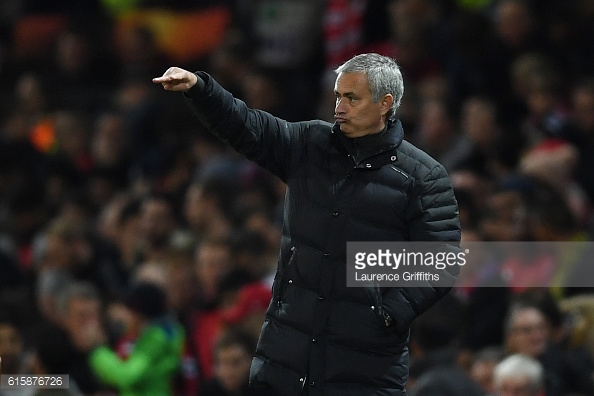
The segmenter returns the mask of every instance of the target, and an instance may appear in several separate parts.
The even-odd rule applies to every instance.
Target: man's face
[[[386,115],[393,103],[393,99],[391,95],[387,94],[376,103],[372,102],[372,96],[367,77],[362,73],[340,73],[336,79],[335,88],[336,103],[335,108],[335,119],[340,125],[341,130],[348,138],[355,138],[380,132],[384,128]]]
[[[548,329],[545,317],[536,309],[532,308],[525,308],[514,314],[514,315],[507,341],[509,347],[513,352],[522,354],[533,357],[538,357],[544,352],[547,346],[548,334]]]

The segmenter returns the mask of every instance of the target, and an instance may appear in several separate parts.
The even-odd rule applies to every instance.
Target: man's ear
[[[381,104],[382,116],[384,116],[389,112],[392,107],[394,100],[393,96],[390,94],[385,94],[383,98],[381,100]]]

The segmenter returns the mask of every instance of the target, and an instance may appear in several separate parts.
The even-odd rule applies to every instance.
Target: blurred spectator
[[[514,395],[529,396],[553,395],[558,393],[545,393],[544,388],[545,374],[539,362],[528,356],[519,354],[515,354],[505,359],[495,367],[494,374],[495,395],[500,396],[510,396]]]
[[[479,227],[481,234],[484,235],[485,240],[500,241],[523,241],[530,240],[529,230],[526,213],[526,198],[533,186],[530,178],[522,177],[512,176],[503,180],[487,198],[486,205]]]
[[[200,183],[194,183],[188,188],[184,207],[184,215],[191,232],[193,232],[197,241],[205,239],[216,239],[225,238],[229,232],[232,226],[229,209],[231,205],[233,189],[225,182],[213,179]]]
[[[470,368],[470,375],[473,380],[482,387],[483,391],[487,394],[490,395],[494,394],[495,389],[494,378],[494,369],[503,359],[505,355],[503,349],[495,347],[489,347],[481,350],[476,353],[473,358],[472,364]]]
[[[93,136],[90,145],[90,152],[92,157],[93,169],[97,172],[103,172],[106,178],[114,183],[113,189],[118,190],[123,189],[128,181],[131,158],[130,153],[130,149],[129,134],[123,118],[120,114],[107,112],[98,116],[95,123]],[[111,191],[111,194],[100,194],[101,190],[91,190],[89,196],[99,208],[105,206],[115,191]]]
[[[572,392],[591,394],[594,390],[594,383],[592,379],[593,366],[576,361],[565,350],[554,344],[551,335],[551,326],[541,311],[533,305],[520,302],[511,306],[508,315],[505,327],[506,331],[505,347],[510,354],[519,353],[538,360],[542,366],[545,374],[544,381],[547,394],[562,394],[562,392]]]
[[[89,357],[90,364],[94,372],[103,382],[116,388],[121,395],[142,395],[146,394],[165,395],[173,395],[173,379],[179,369],[185,336],[181,326],[172,318],[168,314],[167,300],[166,293],[159,287],[150,283],[138,283],[133,286],[125,301],[125,305],[129,310],[129,320],[126,331],[132,335],[133,343],[128,356],[119,357],[115,351],[104,345],[107,341],[104,331],[100,326],[88,327],[83,333],[93,345]]]
[[[41,327],[37,332],[38,339],[52,339],[59,350],[52,363],[46,362],[49,366],[57,365],[62,371],[60,373],[69,374],[71,379],[75,382],[83,393],[90,394],[103,389],[91,370],[87,361],[89,349],[94,341],[87,336],[87,329],[102,325],[102,303],[98,290],[90,284],[82,282],[70,282],[62,288],[56,299],[56,323]]]
[[[116,247],[106,240],[93,233],[88,227],[78,219],[56,218],[48,227],[45,233],[40,236],[42,245],[40,249],[38,266],[41,271],[48,269],[61,269],[66,271],[74,278],[91,282],[98,286],[109,298],[120,297],[125,284],[127,275],[121,266],[119,252]]]
[[[505,344],[509,353],[519,353],[536,358],[543,354],[547,347],[549,340],[550,330],[543,314],[537,308],[528,306],[512,306],[508,314],[508,319],[505,326],[506,332],[506,340]]]
[[[557,137],[562,137],[566,132],[568,120],[568,110],[566,105],[563,101],[563,80],[555,65],[547,57],[537,54],[528,54],[520,57],[514,64],[521,62],[526,62],[526,71],[514,81],[516,85],[521,84],[522,88],[515,88],[522,91],[522,99],[525,103],[528,113],[522,124],[523,133],[527,136],[527,142],[529,147],[535,146],[546,138]]]
[[[141,256],[144,261],[153,261],[155,262],[164,261],[168,255],[170,239],[177,226],[172,206],[166,199],[158,197],[149,197],[142,202],[140,209],[140,222],[139,227],[141,244]]]
[[[254,282],[241,287],[237,293],[233,303],[222,311],[222,318],[224,322],[233,327],[240,329],[248,335],[254,340],[257,340],[260,334],[262,326],[264,322],[265,314],[272,298],[271,287],[258,282]]]
[[[83,177],[91,170],[92,160],[89,151],[90,126],[82,113],[70,111],[57,111],[54,117],[54,123],[56,142],[56,152],[52,159],[57,163],[62,163],[71,169],[78,179]]]
[[[24,372],[25,366],[25,341],[19,328],[14,321],[9,318],[7,313],[6,313],[0,309],[0,355],[2,358],[2,374],[20,374]]]
[[[269,289],[262,291],[263,286],[257,283],[248,288],[252,280],[242,271],[230,271],[217,282],[217,293],[214,299],[206,306],[202,305],[195,311],[190,325],[192,338],[195,345],[203,379],[212,379],[214,375],[214,347],[218,338],[226,328],[240,324],[248,331],[254,331],[255,326],[260,328],[264,320],[260,321],[264,310],[262,300],[266,300],[266,306],[270,301]]]
[[[235,268],[246,272],[249,278],[263,281],[275,275],[276,263],[267,256],[267,248],[266,241],[261,233],[245,229],[238,229],[230,234],[228,243],[230,247],[233,264]]]
[[[460,124],[460,128],[463,135],[464,144],[459,145],[459,161],[451,166],[454,169],[470,169],[481,175],[495,176],[494,163],[494,146],[498,137],[502,133],[497,118],[497,109],[494,103],[485,97],[471,96],[463,103]]]
[[[215,377],[211,380],[204,383],[200,390],[200,396],[233,396],[264,395],[260,392],[253,389],[248,389],[248,380],[252,357],[255,350],[256,343],[252,336],[234,329],[229,329],[221,335],[217,342],[214,350],[215,358]]]
[[[416,133],[416,141],[420,148],[421,148],[442,163],[447,170],[451,170],[460,162],[461,157],[465,155],[465,148],[466,144],[461,136],[458,132],[454,116],[452,115],[445,102],[440,100],[430,100],[422,105],[421,109],[419,129]]]
[[[496,37],[491,45],[491,61],[495,61],[501,75],[496,76],[499,82],[497,100],[503,106],[504,124],[511,127],[518,127],[525,114],[517,97],[513,95],[514,89],[510,67],[520,56],[530,52],[546,52],[548,48],[546,41],[546,36],[541,33],[536,14],[530,7],[530,2],[522,0],[504,0],[496,2],[492,17],[493,32]]]
[[[409,346],[411,363],[410,368],[408,388],[417,389],[417,382],[424,378],[432,378],[434,373],[438,373],[443,367],[457,366],[458,352],[456,337],[460,327],[462,311],[460,303],[454,296],[448,296],[428,311],[429,315],[421,316],[413,324],[411,328],[411,336]],[[436,374],[436,378],[442,376]],[[466,377],[464,373],[459,374]]]
[[[201,306],[207,307],[216,301],[219,294],[220,283],[225,276],[231,272],[234,267],[232,263],[232,255],[230,246],[223,240],[205,240],[196,248],[194,256],[194,270],[197,281],[199,302]]]
[[[141,204],[140,200],[125,197],[121,197],[121,201],[115,198],[110,205],[104,207],[105,213],[105,222],[100,230],[104,237],[117,245],[121,255],[122,266],[127,272],[132,270],[141,258],[141,241],[138,237],[140,233],[140,214]]]
[[[42,317],[41,319],[57,325],[61,325],[61,314],[58,305],[60,295],[64,290],[73,280],[72,276],[64,269],[60,268],[52,268],[39,271],[37,275],[35,290],[37,308]]]
[[[590,200],[594,202],[594,175],[592,174],[591,159],[594,154],[594,78],[591,77],[578,83],[571,92],[571,102],[573,111],[570,123],[569,139],[579,151],[579,159],[574,169],[574,173],[576,180],[585,191]]]
[[[588,219],[590,208],[590,203],[584,191],[575,181],[573,177],[578,161],[578,151],[574,146],[559,139],[546,139],[536,146],[529,150],[521,160],[519,166],[520,171],[524,174],[534,177],[555,189],[561,195],[565,205],[569,207],[575,219],[584,224]]]

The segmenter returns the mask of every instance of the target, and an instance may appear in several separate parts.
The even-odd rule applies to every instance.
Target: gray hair
[[[387,115],[388,119],[395,117],[396,111],[400,104],[404,91],[404,87],[403,78],[399,67],[395,61],[391,58],[374,53],[368,53],[355,56],[340,66],[334,71],[338,74],[343,73],[361,73],[365,74],[368,80],[372,96],[372,101],[377,102],[386,94],[391,94],[394,99],[392,106]]]
[[[493,374],[494,384],[496,388],[500,387],[505,379],[518,378],[525,378],[529,381],[530,390],[535,394],[542,389],[544,382],[544,375],[542,365],[536,360],[530,357],[520,354],[514,354],[501,361],[495,368]]]

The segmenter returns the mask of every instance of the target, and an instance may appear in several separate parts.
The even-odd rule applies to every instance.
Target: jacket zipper
[[[293,263],[295,258],[297,249],[294,245],[291,249],[292,253],[287,264],[283,268],[281,275],[279,289],[279,293],[277,299],[277,305],[280,306],[281,304],[284,292],[288,284],[286,279],[288,271]]]

